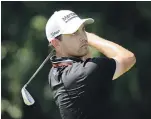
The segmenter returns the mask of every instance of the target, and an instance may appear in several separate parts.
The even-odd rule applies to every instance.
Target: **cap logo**
[[[59,30],[56,31],[51,33],[52,38],[53,37],[61,31]]]
[[[71,13],[67,15],[62,18],[63,20],[63,21],[67,23],[68,22],[72,19],[76,17],[77,17],[79,16],[74,13]]]

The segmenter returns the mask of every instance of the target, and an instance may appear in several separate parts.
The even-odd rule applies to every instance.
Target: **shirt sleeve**
[[[102,74],[106,77],[103,78],[107,78],[112,79],[114,75],[116,67],[116,63],[114,59],[113,58],[101,57],[96,57],[98,58],[93,58],[89,61],[92,62],[96,65],[97,65],[99,69],[101,74]]]
[[[112,84],[112,80],[115,72],[116,67],[116,63],[114,59],[105,57],[99,57],[95,58],[87,59],[85,62],[85,66],[84,64],[85,70],[87,77],[86,83],[88,84],[89,90],[98,91],[104,89],[102,90],[110,88]]]

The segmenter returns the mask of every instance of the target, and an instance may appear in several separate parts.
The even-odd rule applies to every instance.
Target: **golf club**
[[[29,106],[34,104],[35,101],[28,91],[26,89],[27,86],[32,80],[36,75],[42,68],[44,65],[52,55],[54,50],[52,50],[45,60],[43,62],[32,76],[28,81],[23,87],[21,90],[22,96],[25,104]]]

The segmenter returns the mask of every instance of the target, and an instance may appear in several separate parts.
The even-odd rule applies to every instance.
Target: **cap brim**
[[[94,19],[90,18],[86,18],[88,19],[83,19],[81,20],[77,23],[72,23],[66,27],[66,30],[61,34],[71,34],[77,31],[82,24],[86,25],[87,24],[92,24],[94,21]]]
[[[83,19],[83,23],[86,24],[92,24],[94,21],[94,19],[90,18],[86,18],[88,19]]]

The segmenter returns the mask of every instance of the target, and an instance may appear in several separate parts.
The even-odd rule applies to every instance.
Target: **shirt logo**
[[[62,18],[65,23],[66,21],[66,23],[70,21],[72,19],[76,17],[78,17],[75,13],[71,13],[67,15]]]
[[[56,31],[51,33],[52,38],[53,37],[61,31],[59,30]]]

